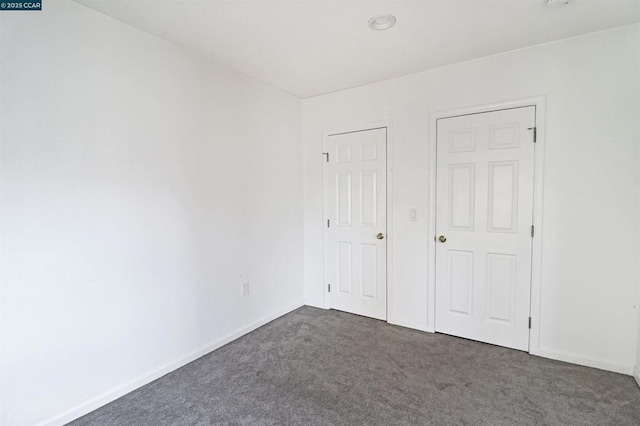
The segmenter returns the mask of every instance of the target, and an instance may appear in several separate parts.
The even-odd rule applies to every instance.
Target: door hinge
[[[329,294],[331,290],[331,286],[329,283],[328,285],[328,290]]]
[[[533,131],[533,142],[536,143],[537,141],[537,127],[531,127],[527,129]]]
[[[321,154],[325,156],[326,156],[326,162],[329,162],[329,153],[327,152]]]
[[[531,236],[532,238],[534,237],[535,229],[533,224],[531,227]]]
[[[327,226],[329,229],[330,225],[330,219],[327,219]]]
[[[532,323],[532,319],[530,316],[528,319],[528,328],[531,329]]]

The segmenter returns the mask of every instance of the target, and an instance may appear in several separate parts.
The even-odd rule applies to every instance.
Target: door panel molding
[[[544,159],[545,137],[545,108],[546,100],[545,96],[539,96],[455,109],[431,112],[428,116],[429,134],[427,143],[428,153],[427,165],[428,169],[428,232],[426,236],[428,243],[427,257],[428,269],[427,285],[428,289],[428,322],[425,331],[435,332],[436,288],[436,255],[436,219],[436,157],[437,121],[446,118],[526,107],[535,106],[535,125],[537,133],[536,144],[534,152],[533,205],[533,226],[536,228],[532,246],[530,314],[532,319],[529,337],[529,353],[542,356],[544,351],[540,347],[540,308],[541,270],[543,225],[542,221],[543,205]],[[464,150],[473,143],[473,135],[461,134],[448,141],[450,150]],[[508,128],[495,129],[495,131],[508,132]],[[496,146],[495,149],[508,149],[508,146]]]

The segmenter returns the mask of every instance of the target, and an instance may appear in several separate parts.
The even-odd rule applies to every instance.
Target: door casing
[[[436,171],[437,123],[439,119],[449,118],[462,115],[475,114],[529,106],[535,106],[535,120],[537,133],[534,159],[533,224],[535,228],[532,250],[531,295],[530,313],[532,320],[529,336],[529,354],[540,355],[539,337],[540,333],[540,304],[542,241],[543,181],[544,163],[545,119],[545,96],[530,98],[430,113],[429,118],[428,161],[428,232],[427,236],[428,246],[427,254],[428,270],[427,286],[428,290],[428,322],[426,330],[435,333],[436,285],[436,277],[435,273],[436,261],[435,223],[436,215]]]
[[[386,310],[387,322],[392,322],[392,277],[393,239],[394,235],[393,228],[393,213],[392,202],[393,198],[392,173],[392,169],[390,165],[393,164],[392,159],[392,122],[389,120],[380,121],[342,127],[323,131],[322,136],[322,153],[327,152],[326,148],[329,137],[340,134],[386,128],[386,132],[387,136],[386,141],[387,148],[386,163],[386,183],[387,187],[386,196],[386,215],[387,221],[385,238],[387,241],[386,271],[387,305]],[[328,290],[327,283],[328,272],[326,259],[328,258],[327,251],[327,237],[328,229],[326,226],[326,218],[329,217],[328,194],[328,177],[324,164],[325,160],[324,155],[318,156],[320,161],[322,161],[323,187],[323,248],[322,252],[324,293],[323,294],[323,307],[328,310],[331,306],[330,300],[331,294]]]

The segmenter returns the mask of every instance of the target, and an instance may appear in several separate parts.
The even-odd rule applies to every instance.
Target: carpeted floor
[[[631,377],[531,356],[526,353],[439,334],[431,334],[389,325],[384,322],[339,312],[303,307],[75,421],[75,425],[285,425],[640,425],[640,389]]]

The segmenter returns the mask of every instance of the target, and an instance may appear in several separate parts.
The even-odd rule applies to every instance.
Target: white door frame
[[[326,310],[330,308],[330,295],[327,285],[328,283],[327,278],[328,274],[327,267],[327,245],[328,229],[326,225],[326,221],[330,214],[328,210],[328,176],[326,172],[324,155],[321,154],[328,151],[325,150],[329,137],[341,134],[371,130],[375,129],[386,128],[386,183],[387,187],[386,194],[386,208],[387,212],[386,219],[386,234],[385,238],[387,242],[386,251],[387,274],[386,278],[387,298],[387,305],[386,310],[387,322],[391,322],[392,314],[391,308],[392,304],[392,264],[393,242],[394,234],[392,226],[393,222],[393,206],[392,202],[393,198],[392,171],[392,124],[391,120],[384,120],[379,121],[328,129],[322,132],[322,147],[318,157],[322,164],[323,186],[322,190],[323,220],[321,225],[323,229],[323,248],[322,253],[323,275],[323,283],[324,287],[323,296],[323,306]]]
[[[435,296],[436,284],[435,267],[436,258],[435,254],[436,246],[435,238],[436,232],[435,226],[436,212],[436,162],[437,120],[456,116],[531,106],[535,106],[535,120],[537,133],[534,159],[533,224],[535,228],[535,235],[533,239],[532,254],[531,289],[530,315],[532,319],[532,323],[529,335],[529,353],[539,355],[541,274],[542,250],[542,237],[543,185],[545,134],[545,106],[546,100],[544,96],[536,97],[443,111],[429,113],[428,164],[428,222],[428,232],[427,236],[428,246],[427,260],[428,264],[428,331],[435,332],[435,313],[436,305]]]

